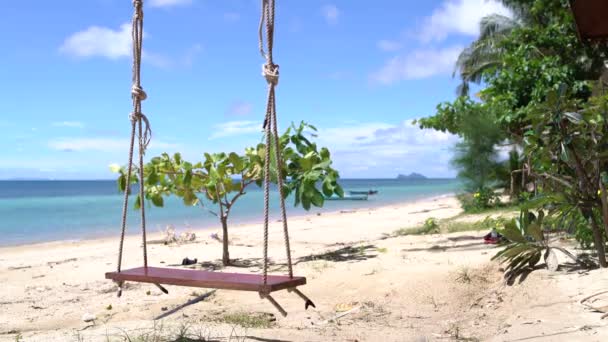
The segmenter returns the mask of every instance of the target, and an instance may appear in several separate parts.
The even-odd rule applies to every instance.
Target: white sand
[[[521,284],[506,287],[496,264],[489,261],[496,249],[483,243],[480,238],[486,232],[473,232],[443,235],[385,237],[399,228],[418,226],[428,217],[449,218],[461,212],[456,198],[445,197],[379,208],[301,217],[290,220],[290,227],[295,274],[308,277],[308,284],[300,289],[315,301],[317,308],[304,311],[303,301],[284,290],[274,295],[290,314],[287,318],[281,317],[270,304],[253,293],[230,291],[218,291],[206,300],[186,307],[153,323],[155,318],[185,303],[207,290],[169,286],[170,295],[164,295],[152,284],[131,284],[120,299],[116,297],[114,284],[104,279],[104,272],[115,270],[118,240],[110,239],[75,242],[63,242],[0,248],[0,340],[14,341],[18,335],[25,341],[123,341],[126,331],[132,338],[162,330],[165,336],[173,334],[186,324],[191,332],[221,340],[292,341],[441,341],[471,338],[499,341],[535,340],[544,341],[608,341],[608,329],[598,313],[591,312],[577,303],[582,297],[608,287],[606,271],[592,271],[587,273],[535,271]],[[222,245],[209,237],[209,231],[199,231],[197,242],[178,246],[149,245],[149,265],[179,264],[184,256],[218,264]],[[258,263],[261,255],[262,229],[260,224],[231,226],[231,257]],[[271,329],[247,328],[221,322],[225,314],[241,313],[272,313],[278,319]],[[141,264],[140,236],[129,236],[125,246],[124,269]],[[270,254],[276,262],[283,262],[284,249],[280,222],[273,222],[271,229]],[[334,322],[325,322],[340,311],[349,307],[360,308]],[[234,272],[260,272],[256,265],[246,268],[227,268]],[[96,316],[95,324],[82,322],[83,315],[88,313]],[[312,254],[315,260],[307,261]]]

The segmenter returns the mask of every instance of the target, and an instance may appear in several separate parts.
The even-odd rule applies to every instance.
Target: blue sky
[[[393,177],[400,173],[418,172],[437,177],[454,176],[449,166],[450,150],[457,138],[442,133],[420,130],[411,124],[411,119],[432,115],[437,103],[453,99],[457,80],[452,79],[453,64],[459,51],[478,35],[477,23],[484,14],[506,11],[492,1],[478,0],[401,1],[397,0],[360,1],[342,0],[319,1],[277,0],[275,44],[275,62],[281,66],[281,80],[277,90],[279,125],[284,128],[292,121],[306,120],[319,128],[319,143],[332,151],[336,167],[343,177]],[[6,1],[0,4],[0,40],[3,46],[0,61],[0,146],[4,147],[0,159],[0,178],[100,179],[114,177],[107,168],[110,163],[125,164],[128,145],[131,74],[130,37],[131,0],[63,0],[56,1]],[[199,160],[203,152],[240,151],[261,140],[260,126],[264,113],[266,85],[260,73],[263,60],[258,52],[257,31],[260,8],[260,0],[146,0],[142,84],[148,95],[142,110],[149,117],[154,135],[147,157],[180,150],[190,160]]]

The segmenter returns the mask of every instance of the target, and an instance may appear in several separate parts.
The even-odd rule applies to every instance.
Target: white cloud
[[[150,6],[153,7],[167,7],[179,5],[187,5],[192,3],[192,0],[151,0],[150,2]]]
[[[402,47],[402,43],[392,40],[380,40],[377,44],[377,45],[380,50],[390,52],[400,50]]]
[[[392,177],[399,173],[420,172],[428,176],[442,177],[453,176],[449,163],[452,155],[451,148],[458,140],[457,136],[432,130],[421,130],[413,124],[412,120],[407,120],[397,124],[390,124],[377,122],[350,124],[343,126],[319,130],[319,145],[328,147],[332,153],[336,168],[341,172],[343,177]]]
[[[455,61],[463,48],[459,45],[441,49],[423,49],[415,50],[407,54],[394,57],[387,61],[382,68],[371,75],[371,79],[374,83],[387,84],[392,84],[402,80],[413,80],[426,78],[441,74],[447,74],[453,71]]]
[[[251,103],[243,101],[234,101],[229,107],[226,113],[227,115],[232,116],[244,116],[248,115],[252,112],[253,106]]]
[[[209,138],[209,140],[225,137],[234,136],[257,132],[261,133],[263,128],[261,123],[256,121],[230,121],[215,125],[215,131]]]
[[[61,122],[54,122],[53,121],[52,126],[57,127],[63,127],[78,128],[82,128],[85,126],[84,123],[77,121],[63,121]]]
[[[321,12],[328,24],[336,24],[340,15],[340,12],[336,6],[332,4],[327,4],[329,5],[326,5],[321,8]]]
[[[128,151],[129,143],[130,143],[129,139],[120,139],[99,137],[101,138],[62,138],[49,141],[48,145],[51,149],[68,152],[81,152],[86,151],[105,152]],[[178,147],[180,145],[153,140],[148,148],[153,149],[173,149]]]
[[[440,7],[435,10],[431,15],[425,18],[418,34],[419,39],[423,42],[441,41],[451,34],[458,34],[470,36],[475,36],[479,34],[479,22],[482,17],[495,13],[505,15],[510,15],[510,11],[495,0],[445,0]]]
[[[117,59],[130,56],[131,52],[131,25],[127,23],[120,26],[119,30],[114,30],[106,27],[92,26],[83,31],[77,32],[68,37],[64,42],[60,48],[60,52],[77,57],[87,57],[100,56],[112,59]]]
[[[106,27],[92,26],[82,31],[74,33],[65,40],[59,50],[61,53],[79,58],[104,57],[114,60],[122,58],[131,58],[132,50],[131,24],[125,23],[116,30]],[[202,49],[201,44],[194,44],[180,56],[175,57],[148,51],[146,50],[142,51],[142,60],[154,66],[162,68],[169,68],[177,66],[183,66],[187,67],[191,66],[196,56]]]

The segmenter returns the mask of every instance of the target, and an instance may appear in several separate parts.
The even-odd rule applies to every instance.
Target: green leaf
[[[608,185],[608,172],[604,171],[602,172],[601,173],[601,178],[602,182],[604,185]]]
[[[152,203],[157,207],[163,207],[164,205],[164,200],[162,196],[160,195],[155,195],[151,197],[151,199]]]
[[[315,165],[314,165],[313,169],[316,170],[323,170],[327,168],[331,165],[332,161],[330,160],[326,160],[322,162]]]
[[[324,147],[320,149],[320,155],[323,160],[329,159],[330,157],[330,153],[328,149]]]
[[[154,185],[158,183],[159,179],[158,175],[153,169],[148,175],[146,182],[147,185]]]
[[[305,210],[310,210],[311,206],[311,201],[310,197],[303,195],[301,199],[302,201],[302,205]]]
[[[121,193],[122,192],[126,191],[127,186],[126,183],[126,175],[121,173],[117,180],[118,189]]]
[[[561,143],[561,151],[560,158],[565,162],[569,162],[570,159],[568,151],[564,144],[565,143]]]
[[[318,191],[315,189],[314,188],[314,193],[311,199],[312,204],[317,207],[322,207],[324,203],[324,198],[322,194]]]
[[[116,164],[110,164],[109,167],[110,171],[114,173],[119,173],[122,169],[122,167],[120,165]]]
[[[541,226],[538,222],[536,222],[531,223],[528,227],[528,234],[537,242],[542,242],[544,241],[544,237]]]
[[[337,183],[334,189],[334,193],[338,195],[339,197],[343,198],[344,196],[344,191],[342,187],[338,184]]]
[[[571,122],[575,124],[580,124],[582,120],[583,119],[581,114],[576,112],[567,112],[563,113],[563,116]]]
[[[192,177],[193,175],[192,170],[187,170],[184,174],[183,182],[185,186],[189,186],[191,185]]]
[[[334,188],[332,184],[326,179],[322,184],[322,188],[323,194],[327,197],[328,197],[332,196],[334,192]]]
[[[198,199],[193,192],[189,189],[184,193],[183,197],[183,201],[185,205],[191,206],[197,204],[198,200]]]
[[[513,220],[507,223],[501,231],[501,234],[505,236],[509,241],[522,243],[526,243],[528,242],[522,234],[520,230],[516,228],[516,222],[513,218]]]
[[[135,199],[134,205],[135,209],[140,209],[142,205],[142,200],[140,195],[138,194]]]

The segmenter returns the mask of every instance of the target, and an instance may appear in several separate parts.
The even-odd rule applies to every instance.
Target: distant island
[[[423,175],[418,173],[413,172],[408,175],[399,174],[397,177],[398,180],[414,180],[427,179],[427,177]]]

